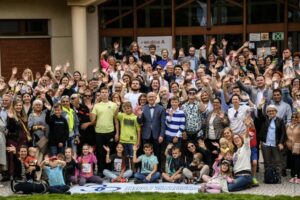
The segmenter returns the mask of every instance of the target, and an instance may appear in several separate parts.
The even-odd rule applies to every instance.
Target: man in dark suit
[[[142,58],[141,58],[144,63],[148,63],[151,64],[152,68],[155,69],[157,65],[157,61],[161,60],[162,58],[162,57],[155,54],[156,50],[156,46],[154,44],[150,44],[152,45],[149,45],[149,55],[143,55]]]
[[[264,161],[264,165],[265,169],[272,167],[276,168],[276,170],[278,177],[282,177],[280,176],[281,168],[281,157],[280,150],[281,152],[284,148],[284,144],[286,139],[286,130],[284,122],[281,118],[276,117],[277,111],[278,113],[276,106],[272,105],[269,105],[266,110],[267,114],[267,116],[266,117],[262,115],[262,109],[258,107],[258,115],[260,120],[263,121],[259,135],[260,140],[262,143],[262,150]]]
[[[151,92],[147,94],[147,98],[148,104],[143,107],[143,110],[139,109],[138,112],[138,121],[142,126],[142,139],[144,144],[149,143],[153,144],[154,153],[157,157],[160,165],[161,163],[161,145],[163,141],[165,132],[165,109],[160,105],[155,103],[157,97],[156,93],[152,92]]]

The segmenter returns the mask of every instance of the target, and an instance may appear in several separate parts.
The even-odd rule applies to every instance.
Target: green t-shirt
[[[153,171],[154,165],[158,164],[158,160],[156,156],[153,153],[151,156],[147,156],[144,154],[140,156],[139,155],[138,160],[142,161],[141,162],[141,173],[151,173],[152,169]]]
[[[120,122],[120,128],[121,126],[120,133],[120,142],[123,143],[135,144],[139,141],[137,141],[138,137],[138,130],[140,130],[140,127],[137,121],[137,116],[133,114],[128,115],[128,114],[123,113],[119,112],[118,115],[118,119]]]
[[[109,133],[114,131],[114,115],[117,108],[117,104],[113,102],[110,101],[105,103],[103,102],[102,102],[95,104],[94,109],[93,107],[92,113],[96,115],[96,122],[95,129],[96,133]]]

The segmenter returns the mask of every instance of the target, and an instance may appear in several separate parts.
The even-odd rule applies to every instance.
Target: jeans
[[[126,156],[130,157],[131,159],[133,156],[133,144],[125,144],[124,142],[123,146],[124,145]]]
[[[116,179],[120,174],[120,172],[108,170],[106,169],[104,169],[103,173],[105,177],[106,177],[110,179]],[[130,178],[132,175],[133,174],[132,170],[129,169],[125,171],[122,177],[123,178]]]
[[[160,177],[160,173],[159,172],[155,172],[151,177],[150,181],[146,180],[146,176],[147,177],[149,173],[142,173],[138,172],[134,174],[134,177],[139,180],[141,180],[145,183],[149,183],[157,181]]]
[[[77,144],[75,144],[75,137],[76,139],[75,135],[70,137],[69,137],[67,141],[67,147],[71,147],[73,151],[73,152],[77,154]]]
[[[54,146],[50,146],[50,156],[55,156],[59,153],[64,153],[65,146],[64,148],[64,146],[62,147]]]
[[[70,188],[69,186],[65,185],[60,185],[56,186],[49,186],[49,187],[48,189],[49,193],[63,193],[67,192]]]
[[[252,183],[252,176],[250,175],[246,175],[242,176],[238,176],[235,178],[233,183],[228,183],[228,189],[230,192],[233,191],[239,191],[245,189],[248,185]]]

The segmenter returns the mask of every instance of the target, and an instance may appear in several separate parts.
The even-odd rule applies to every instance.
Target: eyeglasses
[[[158,70],[162,70],[162,68],[155,68]]]
[[[194,92],[190,92],[187,94],[191,95],[195,95],[197,93]]]
[[[236,114],[235,112],[234,116],[236,119],[238,115],[238,111],[236,111]]]
[[[276,112],[276,110],[269,110],[266,112]]]
[[[188,149],[193,148],[196,146],[194,145],[190,145],[189,144]]]
[[[84,95],[84,97],[91,97],[91,95]]]

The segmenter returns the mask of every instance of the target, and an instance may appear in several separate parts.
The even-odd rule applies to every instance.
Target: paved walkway
[[[258,175],[258,179],[260,183],[260,186],[248,189],[240,192],[235,192],[237,193],[248,194],[267,195],[271,196],[280,195],[296,196],[300,196],[300,184],[293,184],[288,182],[289,178],[290,177],[283,178],[283,183],[281,184],[264,184],[262,180],[262,175],[264,174],[260,173]],[[12,191],[10,189],[10,182],[4,182],[6,183],[1,183],[5,186],[0,188],[0,196],[6,196],[13,195]]]

